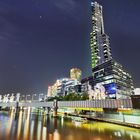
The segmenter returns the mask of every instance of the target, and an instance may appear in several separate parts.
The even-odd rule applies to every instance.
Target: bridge
[[[52,107],[50,108],[57,106],[58,108],[65,107],[70,108],[68,107],[73,108],[113,108],[111,109],[120,108],[133,108],[131,99],[117,99],[119,100],[111,99],[108,99],[104,100],[93,100],[77,101],[56,101],[56,105],[54,101],[42,102],[37,101],[29,102],[18,102],[18,107],[32,107],[36,108],[43,107]],[[1,107],[15,107],[17,106],[17,102],[13,102],[3,103],[1,101],[0,106]]]
[[[99,109],[97,108],[108,109],[131,109],[133,108],[131,99],[117,99],[119,100],[111,99],[107,99],[105,100],[93,100],[77,101],[59,101],[53,100],[55,101],[41,102],[38,101],[26,102],[21,101],[17,102],[8,102],[6,103],[0,102],[0,108],[4,107],[15,108],[17,113],[20,109],[21,109],[29,107],[32,108],[41,108],[41,107],[47,110],[47,114],[49,114],[51,107],[53,110],[54,117],[55,116],[57,116],[57,109],[60,108],[71,108],[78,109],[80,108],[85,109],[89,109],[89,110],[94,108]]]

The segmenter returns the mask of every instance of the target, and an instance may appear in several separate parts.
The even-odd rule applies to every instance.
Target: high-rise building
[[[134,95],[140,95],[140,88],[135,88],[134,91]]]
[[[82,74],[81,70],[77,68],[72,68],[70,71],[70,78],[63,78],[57,79],[55,83],[51,86],[48,87],[48,97],[53,96],[58,96],[62,95],[64,96],[70,93],[80,93],[81,91],[81,82],[80,82]]]
[[[61,84],[57,87],[57,95],[66,95],[70,93],[75,93],[77,90],[77,86],[81,84],[80,83],[77,79],[65,78],[61,78],[63,79],[60,79]]]
[[[76,79],[67,78],[64,78],[60,79],[56,80],[56,81],[53,85],[48,87],[48,97],[53,96],[58,96],[63,95],[63,96],[68,94],[71,93],[76,93],[74,92],[78,93],[79,92],[79,88],[81,85],[81,83]]]
[[[92,12],[92,32],[90,34],[90,39],[91,55],[92,59],[91,60],[92,62],[91,67],[93,68],[98,65],[103,63],[111,59],[112,58],[111,53],[109,40],[109,36],[107,34],[106,35],[104,30],[103,13],[102,6],[100,5],[96,2],[92,2],[91,4]]]
[[[92,69],[93,73],[93,81],[94,85],[99,84],[103,85],[105,87],[106,91],[106,97],[109,98],[119,99],[122,98],[128,98],[132,95],[133,95],[134,86],[133,85],[132,77],[129,73],[125,71],[122,65],[115,61],[115,60],[112,59],[108,61],[97,66]]]
[[[117,62],[113,59],[112,58],[109,40],[109,38],[105,33],[104,29],[103,14],[102,6],[100,5],[96,2],[92,2],[91,4],[92,10],[92,31],[90,34],[90,42],[92,62],[92,76],[89,77],[84,79],[81,81],[83,89],[86,89],[87,91],[90,84],[94,90],[96,86],[96,85],[100,85],[104,86],[105,90],[106,98],[111,98],[115,99],[122,98],[130,98],[130,96],[134,94],[133,90],[134,90],[133,84],[132,77],[129,73],[125,71],[122,65]]]
[[[47,95],[48,97],[53,96],[57,96],[58,88],[61,84],[61,81],[60,80],[56,80],[56,81],[53,85],[48,87],[48,94]]]
[[[50,97],[52,96],[52,86],[48,86],[48,92],[47,96]]]
[[[76,79],[80,81],[82,76],[82,71],[80,69],[76,68],[72,68],[70,71],[70,78],[72,79]]]

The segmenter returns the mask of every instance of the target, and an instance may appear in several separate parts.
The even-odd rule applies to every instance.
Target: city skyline
[[[84,1],[73,1],[75,0],[57,2],[57,1],[49,2],[51,1],[43,2],[34,2],[28,1],[27,12],[23,8],[27,3],[27,1],[19,3],[20,2],[12,3],[9,0],[0,2],[0,21],[1,25],[0,42],[2,47],[0,57],[1,55],[0,86],[0,90],[8,92],[11,91],[26,91],[25,88],[35,91],[44,92],[48,85],[50,84],[58,78],[66,77],[70,68],[75,67],[81,68],[85,77],[91,75],[90,64],[90,42],[89,37],[91,30],[91,12],[90,1],[86,2]],[[139,50],[138,46],[139,42],[138,35],[139,31],[134,24],[139,24],[140,20],[139,16],[140,10],[136,7],[140,2],[135,0],[135,2],[127,1],[128,5],[125,5],[125,2],[117,1],[113,3],[111,0],[98,0],[97,2],[103,5],[106,32],[110,37],[112,52],[117,61],[121,62],[133,76],[135,87],[140,87],[140,83],[138,75],[140,69],[136,62]],[[131,14],[127,11],[132,8],[133,10]],[[130,49],[125,50],[128,45]],[[56,9],[57,13],[52,10]],[[117,13],[115,9],[121,9],[117,11]],[[128,22],[128,26],[124,25]],[[134,44],[133,48],[130,47]],[[109,11],[113,11],[110,14]],[[130,20],[128,19],[133,19],[134,21]],[[129,57],[131,53],[132,57]],[[135,36],[132,34],[135,33]]]

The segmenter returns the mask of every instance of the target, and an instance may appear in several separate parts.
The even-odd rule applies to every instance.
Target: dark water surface
[[[69,118],[58,117],[60,118],[47,117],[46,115],[44,115],[31,114],[29,109],[28,110],[24,112],[21,111],[16,117],[14,112],[13,111],[9,112],[0,112],[0,140],[140,140],[140,130],[138,129],[131,128],[107,123],[97,122],[92,121],[82,124],[78,122],[71,122],[73,121]]]

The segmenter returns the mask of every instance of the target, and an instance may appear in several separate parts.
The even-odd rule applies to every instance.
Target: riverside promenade
[[[113,119],[111,119],[107,118],[109,119],[105,118],[95,117],[88,115],[74,114],[67,114],[70,116],[77,116],[75,117],[79,116],[77,117],[87,118],[88,120],[92,120],[97,121],[110,123],[120,125],[129,127],[136,128],[140,129],[140,124],[129,123],[127,122],[120,121]]]

